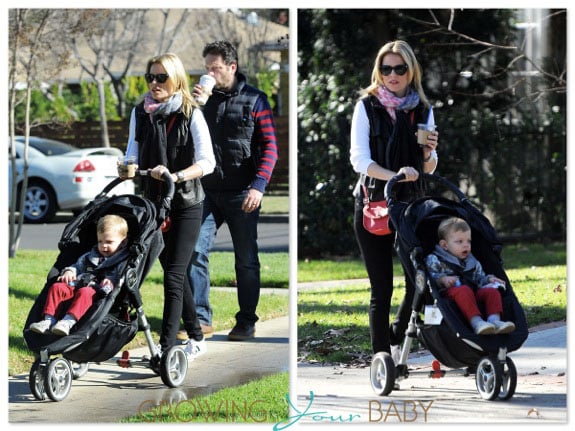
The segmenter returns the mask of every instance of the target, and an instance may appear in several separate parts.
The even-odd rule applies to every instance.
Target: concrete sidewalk
[[[152,370],[144,367],[124,369],[116,365],[115,358],[102,364],[92,364],[86,376],[73,381],[69,396],[61,402],[35,400],[30,391],[28,381],[29,373],[9,377],[8,421],[12,423],[92,423],[117,422],[121,419],[138,414],[161,403],[177,403],[202,395],[207,395],[223,388],[241,384],[272,374],[289,371],[289,317],[285,317],[258,322],[256,326],[256,339],[244,342],[233,342],[226,340],[229,329],[215,333],[208,341],[208,352],[189,364],[186,381],[178,388],[170,388],[164,385],[161,380]],[[132,359],[149,353],[147,347],[130,351]]]
[[[527,423],[536,424],[567,423],[567,358],[566,343],[567,331],[564,325],[531,333],[523,346],[518,350],[509,354],[516,366],[518,375],[515,395],[508,401],[482,401],[475,385],[475,375],[465,377],[460,374],[447,374],[443,379],[432,379],[428,377],[433,357],[429,354],[418,357],[410,357],[407,363],[411,373],[408,378],[400,382],[400,390],[394,390],[386,397],[378,396],[371,390],[369,368],[350,368],[335,366],[321,366],[302,363],[298,365],[297,388],[297,405],[300,412],[308,411],[298,422],[329,425],[334,422],[352,424],[368,423],[386,425],[406,422],[413,423],[464,423],[468,424],[503,423]],[[314,416],[311,412],[320,412]]]

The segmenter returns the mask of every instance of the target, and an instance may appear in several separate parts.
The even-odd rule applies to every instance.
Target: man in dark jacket
[[[209,337],[213,334],[212,311],[209,302],[210,283],[209,272],[209,254],[220,226],[225,220],[230,231],[234,247],[239,311],[236,315],[236,324],[228,336],[229,340],[245,340],[255,337],[255,323],[258,319],[256,312],[260,291],[260,268],[257,239],[257,226],[261,201],[278,157],[274,119],[267,97],[263,92],[247,84],[246,77],[239,71],[237,51],[229,41],[216,41],[205,46],[203,53],[207,73],[217,80],[211,96],[202,109],[209,127],[216,160],[216,167],[213,173],[202,178],[202,184],[206,195],[201,229],[189,272],[198,314],[205,337]],[[197,98],[201,92],[201,87],[195,85],[193,93]]]

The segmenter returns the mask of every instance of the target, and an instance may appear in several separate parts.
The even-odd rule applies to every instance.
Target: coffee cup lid
[[[430,125],[423,123],[418,123],[418,129],[426,130],[430,131],[434,131],[436,127],[435,125]]]
[[[434,130],[435,128],[435,124],[433,110],[432,106],[430,106],[428,115],[427,122],[428,130]]]

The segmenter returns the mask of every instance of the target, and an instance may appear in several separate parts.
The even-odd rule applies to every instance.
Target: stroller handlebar
[[[437,183],[453,192],[456,195],[460,202],[466,201],[468,199],[464,193],[460,190],[455,185],[445,178],[437,175],[424,173],[419,175],[421,179]],[[389,202],[391,198],[391,192],[396,183],[400,181],[405,179],[405,174],[399,174],[394,176],[387,182],[385,186],[384,193],[385,199]]]
[[[175,191],[175,183],[172,178],[170,172],[166,171],[162,174],[162,178],[167,185],[167,189],[164,194],[162,201],[162,205],[164,209],[169,210],[171,206],[171,204]],[[151,169],[144,170],[136,170],[136,176],[147,176],[151,177]]]
[[[175,191],[175,184],[169,172],[164,172],[162,178],[167,185],[167,189],[164,193],[162,201],[162,205],[166,210],[170,209],[171,204]],[[147,176],[151,177],[151,169],[145,169],[141,170],[135,170],[135,176],[130,178],[126,177],[118,177],[113,180],[100,192],[98,196],[103,196],[108,194],[111,190],[124,181],[131,179],[138,176]]]

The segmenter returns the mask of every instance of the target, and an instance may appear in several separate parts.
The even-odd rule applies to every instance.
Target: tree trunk
[[[108,130],[106,118],[106,109],[105,111],[106,103],[105,90],[104,83],[103,79],[97,79],[97,87],[100,104],[99,103],[100,117],[101,130],[102,142],[102,146],[106,147],[110,147]]]

